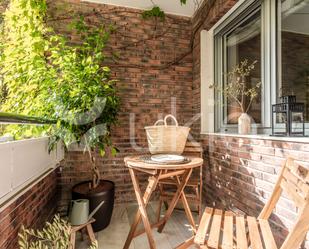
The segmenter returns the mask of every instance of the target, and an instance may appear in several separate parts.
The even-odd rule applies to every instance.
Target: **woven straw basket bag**
[[[177,154],[179,155],[183,153],[187,139],[190,129],[189,127],[179,126],[177,120],[173,115],[169,114],[170,115],[165,116],[164,121],[163,119],[156,121],[154,125],[145,127],[146,132],[147,136],[149,150],[151,154]],[[175,125],[168,125],[166,120],[170,118],[174,120]]]

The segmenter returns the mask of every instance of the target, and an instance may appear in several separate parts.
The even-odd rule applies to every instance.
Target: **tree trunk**
[[[93,154],[94,151],[92,150],[90,151],[89,149],[89,154],[91,162],[92,179],[92,184],[91,188],[94,189],[99,186],[100,180],[100,172],[96,165],[95,155],[94,157]]]

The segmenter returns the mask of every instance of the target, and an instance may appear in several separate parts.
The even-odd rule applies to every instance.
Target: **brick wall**
[[[223,135],[203,135],[201,139],[205,153],[205,166],[204,170],[205,178],[205,199],[209,205],[228,209],[239,210],[247,214],[257,216],[270,196],[277,178],[277,176],[286,157],[292,156],[303,162],[305,166],[309,166],[309,143],[297,143],[274,140],[252,139],[233,136],[227,136]],[[292,202],[285,197],[281,198],[271,218],[272,224],[279,245],[296,217],[296,209]],[[309,248],[308,240],[304,248]]]
[[[309,166],[309,143],[295,143],[275,140],[271,140],[243,138],[237,136],[225,135],[200,135],[200,125],[198,121],[193,127],[194,134],[197,138],[199,137],[204,149],[204,174],[205,178],[204,193],[204,199],[208,205],[222,208],[235,210],[235,211],[257,216],[261,210],[273,189],[278,173],[285,158],[290,155],[302,160],[305,164]],[[234,0],[225,0],[215,1],[207,0],[193,18],[193,35],[194,39],[193,54],[193,113],[200,113],[200,31],[204,29],[208,30],[238,1]],[[296,208],[290,201],[285,198],[281,198],[277,207],[271,218],[273,230],[279,246],[285,237],[296,216]],[[308,238],[302,248],[309,248]]]
[[[102,174],[102,178],[114,181],[116,185],[116,202],[123,202],[135,201],[133,189],[129,174],[123,163],[124,156],[139,153],[131,146],[135,143],[143,148],[147,147],[144,126],[151,125],[162,115],[174,113],[181,125],[190,119],[192,115],[192,58],[190,50],[191,18],[169,15],[168,14],[164,23],[141,19],[141,10],[99,4],[95,4],[76,1],[57,1],[49,2],[49,12],[53,15],[50,24],[55,27],[56,31],[74,39],[74,34],[67,30],[66,26],[71,20],[67,19],[67,13],[84,15],[87,22],[93,25],[101,24],[112,25],[116,28],[116,32],[112,34],[107,47],[108,52],[112,51],[117,53],[120,58],[118,63],[108,62],[115,78],[119,81],[117,86],[122,105],[119,115],[119,126],[115,127],[112,132],[114,143],[121,152],[114,158],[101,158],[97,156],[98,166]],[[77,151],[66,153],[66,157],[62,173],[59,177],[62,188],[62,196],[63,202],[60,210],[65,210],[70,194],[70,190],[73,184],[90,178],[88,155]],[[130,134],[130,117],[135,120],[132,124],[131,137]],[[187,54],[179,63],[174,63],[178,57],[182,57]],[[172,102],[175,102],[175,108],[172,108]]]
[[[56,172],[54,171],[47,176],[20,196],[8,206],[0,211],[0,248],[7,249],[13,249],[17,248],[18,239],[17,235],[22,224],[23,226],[33,228],[40,227],[49,219],[53,216],[56,210],[56,205],[57,197],[56,193],[57,189],[57,181]]]

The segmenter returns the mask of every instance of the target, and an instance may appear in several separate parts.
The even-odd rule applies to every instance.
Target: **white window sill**
[[[309,137],[284,137],[272,136],[264,134],[258,134],[254,135],[250,134],[251,135],[242,135],[234,133],[201,133],[201,135],[221,136],[235,137],[251,139],[256,139],[271,140],[278,141],[291,142],[304,143],[308,143],[309,145]]]

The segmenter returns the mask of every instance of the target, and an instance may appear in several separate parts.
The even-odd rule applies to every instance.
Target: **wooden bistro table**
[[[166,223],[170,217],[179,199],[182,201],[186,215],[192,227],[193,233],[196,233],[196,226],[188,203],[185,194],[184,189],[191,175],[193,169],[202,165],[203,161],[201,158],[195,157],[187,157],[191,160],[184,164],[155,164],[142,160],[140,156],[129,156],[124,159],[125,163],[129,170],[139,207],[131,227],[123,249],[129,249],[129,247],[133,238],[146,232],[150,248],[155,249],[156,247],[152,232],[152,228],[158,228],[158,232],[161,233]],[[151,195],[155,190],[159,181],[167,178],[174,179],[177,185],[177,189],[166,212],[164,217],[154,224],[150,224],[147,214],[146,207],[150,199]],[[139,184],[139,181],[136,174],[138,172],[143,172],[149,174],[148,185],[144,194],[142,194]],[[177,249],[186,248],[187,245],[193,244],[193,239],[189,239],[176,247]],[[142,219],[145,228],[137,232],[137,226]]]

